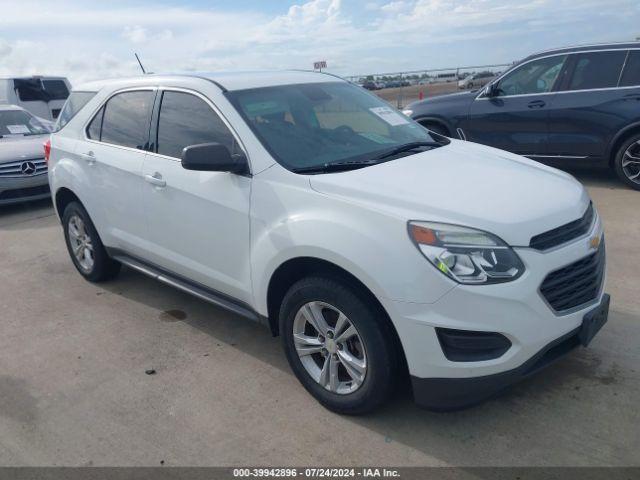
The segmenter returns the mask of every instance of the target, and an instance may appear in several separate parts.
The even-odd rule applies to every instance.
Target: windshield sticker
[[[390,107],[376,107],[374,108],[370,108],[369,110],[387,123],[392,126],[404,125],[410,123],[408,119],[403,115],[395,111]]]
[[[394,144],[397,143],[393,140],[392,140],[374,132],[364,132],[359,134],[360,136],[379,144]]]
[[[29,128],[26,125],[23,124],[19,125],[6,125],[7,130],[12,134],[16,135],[21,134],[29,134],[30,132]]]

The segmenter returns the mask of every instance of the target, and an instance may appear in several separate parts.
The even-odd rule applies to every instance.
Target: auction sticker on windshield
[[[29,128],[25,125],[21,124],[23,125],[7,125],[6,127],[8,131],[12,134],[29,134],[30,132]]]
[[[387,123],[392,126],[402,125],[410,123],[406,117],[395,111],[389,107],[375,107],[369,109],[369,110]]]

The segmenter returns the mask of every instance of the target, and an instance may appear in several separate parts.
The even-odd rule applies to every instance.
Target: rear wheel
[[[120,264],[109,257],[89,216],[83,206],[77,202],[72,202],[65,208],[62,220],[67,248],[71,258],[78,272],[89,281],[96,282],[108,280],[115,277],[119,273]]]
[[[385,402],[392,392],[396,381],[397,359],[393,334],[383,313],[366,301],[357,291],[341,281],[328,278],[313,277],[301,280],[292,286],[283,300],[280,311],[280,330],[286,355],[292,370],[303,385],[322,405],[335,412],[346,414],[363,414],[373,410]]]
[[[614,159],[614,168],[619,178],[633,189],[640,190],[640,133],[634,135],[622,144]]]

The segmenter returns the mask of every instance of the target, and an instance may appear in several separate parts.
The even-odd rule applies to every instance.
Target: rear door
[[[549,117],[549,131],[548,154],[551,157],[600,160],[605,156],[609,144],[616,133],[633,120],[639,118],[640,113],[637,90],[620,87],[622,69],[626,61],[637,62],[637,51],[633,51],[633,57],[628,59],[630,52],[626,50],[609,50],[578,53],[571,55],[568,64],[568,74],[560,86],[559,92],[548,105]]]
[[[224,172],[186,171],[181,164],[181,153],[184,148],[191,145],[214,142],[225,145],[233,155],[241,148],[229,125],[208,99],[196,92],[177,89],[166,89],[162,93],[152,129],[152,148],[144,163],[143,199],[149,231],[150,261],[172,272],[239,300],[250,302],[249,241],[249,214],[251,183],[251,177]]]
[[[471,105],[468,119],[464,121],[462,127],[468,140],[503,149],[519,154],[534,156],[545,154],[548,135],[548,107],[554,96],[553,90],[565,64],[566,55],[559,55],[537,59],[520,65],[497,82],[496,97],[487,97],[482,91]]]
[[[144,255],[147,249],[147,236],[146,221],[142,205],[142,189],[144,185],[142,170],[148,142],[150,119],[156,92],[152,87],[119,92],[110,97],[92,118],[85,131],[87,141],[80,141],[74,153],[81,170],[78,174],[85,176],[83,183],[89,185],[91,190],[86,197],[91,203],[90,213],[97,217],[96,225],[105,244],[111,247],[123,249],[133,254]]]

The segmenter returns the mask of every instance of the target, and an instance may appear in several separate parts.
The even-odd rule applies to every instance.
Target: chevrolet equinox
[[[469,407],[537,371],[573,348],[589,343],[608,318],[609,296],[604,293],[605,249],[601,220],[585,189],[572,176],[511,153],[434,134],[368,92],[331,75],[306,72],[255,73],[149,76],[84,84],[73,93],[63,122],[45,146],[50,183],[71,259],[80,274],[93,283],[113,278],[123,265],[244,316],[266,324],[274,335],[280,335],[288,362],[303,386],[328,409],[347,414],[366,413],[381,405],[408,371],[416,403],[435,410]]]

